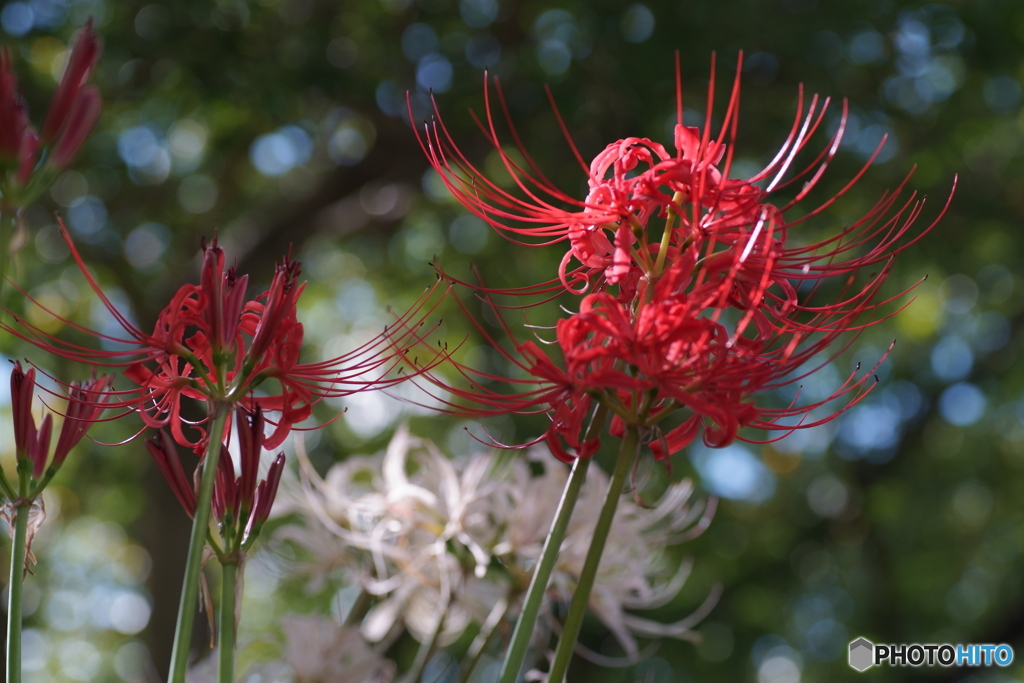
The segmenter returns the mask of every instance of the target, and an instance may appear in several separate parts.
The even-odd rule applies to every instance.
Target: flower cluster
[[[261,409],[257,406],[253,414],[249,416],[243,408],[236,411],[236,430],[240,460],[240,474],[236,477],[231,457],[220,457],[212,498],[213,516],[217,520],[223,542],[222,554],[227,555],[237,551],[245,551],[252,545],[269,516],[284,468],[285,458],[283,452],[277,455],[270,466],[264,480],[257,482],[262,452],[266,446],[264,436],[264,420]],[[190,482],[184,471],[174,441],[165,430],[160,430],[157,435],[146,442],[148,450],[189,517],[194,517],[196,510],[196,477]]]
[[[39,132],[30,126],[25,103],[19,93],[9,51],[5,47],[0,52],[0,175],[0,191],[7,210],[24,207],[48,187],[59,172],[70,164],[98,120],[101,109],[101,99],[97,89],[86,84],[100,56],[101,43],[90,21],[75,36],[65,69]]]
[[[115,405],[139,412],[148,428],[168,428],[176,442],[204,453],[208,434],[201,424],[189,424],[181,415],[182,397],[205,403],[211,415],[217,406],[242,406],[247,412],[275,411],[279,416],[263,446],[271,450],[282,443],[294,425],[310,416],[314,404],[323,399],[391,385],[405,379],[393,371],[408,369],[403,352],[423,340],[419,325],[431,309],[427,305],[432,289],[395,322],[404,332],[381,334],[343,356],[313,363],[300,363],[304,329],[296,314],[296,304],[305,286],[298,281],[301,265],[287,257],[277,267],[269,289],[253,299],[246,299],[248,277],[225,265],[225,253],[215,240],[204,248],[200,283],[182,285],[159,315],[152,334],[141,330],[104,294],[62,224],[62,233],[84,277],[126,336],[116,339],[65,320],[69,325],[106,343],[106,349],[91,349],[52,335],[20,318],[15,325],[0,323],[0,328],[57,356],[100,367],[119,369],[137,388],[116,392]],[[425,360],[422,367],[429,368],[432,360]],[[194,435],[185,433],[190,425]]]
[[[34,559],[31,550],[34,535],[45,519],[41,494],[63,464],[70,452],[79,442],[104,410],[109,396],[107,389],[110,378],[106,376],[68,384],[65,410],[57,441],[51,456],[51,445],[53,433],[53,411],[48,411],[38,426],[33,413],[36,383],[36,368],[25,371],[20,362],[15,362],[11,372],[11,396],[13,427],[17,466],[17,478],[12,482],[0,469],[0,494],[5,500],[0,511],[0,517],[6,521],[14,538],[15,520],[24,516],[25,532],[25,569]]]
[[[37,427],[32,411],[36,382],[36,368],[24,371],[19,361],[15,362],[11,374],[11,390],[13,429],[19,473],[25,468],[31,482],[29,498],[35,498],[63,464],[69,453],[81,440],[106,407],[109,376],[68,384],[67,402],[59,435],[51,457],[50,448],[53,429],[53,414],[48,412]],[[0,481],[5,496],[12,501],[19,497],[15,492],[19,487],[12,487],[0,472]]]
[[[795,382],[845,348],[837,340],[887,317],[892,299],[879,296],[894,256],[921,238],[933,225],[911,232],[925,202],[914,193],[900,200],[906,180],[893,192],[885,193],[861,219],[821,240],[806,244],[791,237],[795,227],[824,211],[859,180],[885,143],[840,191],[817,206],[790,211],[813,192],[837,152],[845,128],[846,104],[837,131],[808,165],[797,167],[796,162],[822,124],[829,102],[815,96],[805,105],[802,89],[792,130],[770,164],[749,178],[731,178],[740,96],[742,54],[719,134],[682,124],[682,93],[677,62],[677,121],[672,154],[660,143],[644,138],[627,138],[610,144],[587,165],[573,145],[590,191],[582,201],[559,190],[534,163],[509,120],[512,135],[526,162],[525,167],[505,153],[490,107],[490,89],[485,85],[487,124],[482,127],[517,188],[511,192],[482,174],[458,149],[438,116],[417,135],[432,165],[458,202],[514,242],[544,245],[569,243],[556,280],[517,290],[490,290],[474,285],[486,294],[549,294],[560,289],[582,295],[577,311],[558,321],[554,331],[561,358],[547,354],[535,342],[513,340],[514,352],[505,351],[478,323],[477,327],[519,372],[513,378],[485,373],[452,361],[471,386],[452,386],[437,375],[429,378],[454,396],[448,410],[463,415],[549,412],[552,425],[542,437],[562,460],[591,455],[599,441],[582,433],[583,422],[596,402],[614,414],[613,435],[635,427],[659,459],[678,451],[700,435],[708,446],[725,446],[740,436],[741,427],[784,433],[829,421],[869,392],[873,371],[854,373],[825,400],[772,407],[753,400],[757,394]],[[789,201],[775,201],[779,191],[803,181]],[[713,65],[706,120],[711,122],[715,89]],[[498,97],[507,119],[507,108],[499,85]]]
[[[564,467],[548,462],[539,451],[514,461],[481,454],[454,462],[429,441],[413,436],[401,426],[382,457],[352,458],[334,466],[322,480],[307,466],[301,483],[287,479],[275,515],[298,513],[298,523],[278,527],[274,537],[296,543],[305,549],[310,564],[295,569],[319,584],[343,561],[377,601],[362,620],[363,634],[372,641],[380,641],[404,627],[420,642],[453,642],[472,621],[490,631],[515,619],[532,568],[538,559],[567,475]],[[608,626],[630,658],[638,654],[637,638],[693,638],[690,629],[718,596],[714,593],[699,613],[677,624],[661,624],[629,613],[663,605],[680,591],[691,567],[689,560],[679,565],[670,561],[666,549],[700,532],[704,506],[688,504],[693,488],[688,480],[672,485],[657,506],[650,509],[625,501],[617,512],[608,547],[591,600],[591,609]],[[575,588],[607,484],[605,473],[593,471],[571,521],[546,601],[548,614],[553,604],[568,600]]]

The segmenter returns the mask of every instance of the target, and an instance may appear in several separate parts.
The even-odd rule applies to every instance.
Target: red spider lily
[[[313,405],[324,398],[339,397],[404,381],[405,377],[391,372],[407,368],[401,353],[421,340],[420,324],[434,309],[428,306],[435,284],[396,322],[406,331],[403,335],[381,334],[345,355],[320,362],[299,363],[304,328],[296,317],[296,303],[305,286],[297,282],[301,270],[298,263],[287,259],[278,266],[270,289],[251,300],[245,301],[246,276],[238,276],[232,268],[225,268],[225,255],[215,242],[205,247],[200,285],[184,284],[159,315],[153,333],[142,332],[108,299],[85,265],[62,223],[62,234],[90,286],[125,333],[126,338],[110,337],[63,319],[64,324],[115,346],[116,350],[97,350],[60,339],[19,318],[16,327],[0,323],[0,327],[50,353],[95,366],[119,369],[139,388],[117,392],[115,406],[137,410],[148,427],[168,427],[177,443],[205,452],[205,429],[196,424],[197,439],[187,438],[181,415],[181,397],[193,398],[209,405],[241,405],[251,412],[257,409],[280,412],[275,431],[266,439],[265,448],[275,448],[285,439],[293,425],[309,417]],[[267,390],[276,383],[277,391]]]
[[[264,447],[264,418],[258,406],[250,416],[243,409],[235,412],[241,460],[241,474],[236,478],[231,458],[223,457],[219,460],[212,501],[214,517],[218,520],[227,550],[245,550],[252,544],[269,515],[282,476],[285,460],[283,453],[276,455],[264,480],[257,482],[260,457]],[[197,491],[184,472],[174,441],[165,430],[159,430],[156,436],[146,441],[147,448],[187,514],[191,517],[195,516]]]
[[[79,442],[104,409],[107,395],[108,375],[83,382],[74,382],[69,385],[66,410],[54,453],[50,460],[50,447],[53,423],[52,414],[47,413],[37,430],[32,411],[36,371],[32,367],[25,373],[20,363],[15,362],[11,375],[11,391],[16,453],[18,460],[28,460],[32,465],[32,480],[47,479],[34,487],[35,492],[40,491],[61,466],[70,452]]]
[[[57,172],[70,164],[98,120],[102,105],[98,90],[86,84],[99,58],[102,46],[90,20],[74,37],[67,66],[54,94],[40,134],[29,125],[25,105],[17,89],[17,79],[13,71],[9,51],[5,48],[0,51],[0,164],[13,172],[13,181],[4,191],[5,200],[16,206],[24,206],[46,188]],[[37,168],[40,152],[46,150],[46,172],[39,174],[39,183],[28,189]]]
[[[709,130],[683,126],[678,58],[675,154],[649,139],[627,138],[607,146],[588,166],[573,145],[572,149],[589,182],[589,193],[582,202],[557,189],[528,155],[513,125],[499,84],[497,98],[527,169],[503,152],[485,80],[486,125],[480,124],[516,185],[514,193],[485,178],[458,149],[438,116],[418,140],[455,199],[515,243],[525,236],[540,246],[564,240],[570,243],[558,274],[562,286],[584,296],[579,311],[555,326],[563,361],[559,365],[532,343],[515,344],[517,354],[504,353],[528,378],[500,378],[454,364],[472,383],[469,389],[445,388],[477,408],[448,407],[461,415],[550,411],[553,423],[545,435],[557,456],[568,457],[555,435],[580,448],[579,428],[593,401],[600,401],[617,415],[616,432],[627,423],[645,430],[658,458],[679,450],[701,433],[708,446],[724,446],[737,437],[740,427],[788,431],[830,420],[845,408],[834,409],[822,419],[807,417],[826,404],[846,396],[846,408],[872,387],[854,374],[826,401],[776,408],[754,405],[753,395],[802,379],[793,375],[821,353],[830,360],[849,345],[833,348],[844,333],[858,331],[887,317],[878,313],[894,300],[877,300],[894,256],[926,234],[945,213],[949,200],[934,223],[911,234],[925,202],[914,194],[897,204],[907,179],[893,192],[885,193],[861,220],[816,243],[798,247],[788,237],[793,226],[823,211],[858,181],[885,143],[837,194],[798,219],[787,221],[787,211],[807,196],[836,154],[845,126],[847,106],[828,145],[804,169],[791,173],[795,159],[822,122],[829,101],[814,96],[805,110],[802,88],[793,127],[774,160],[750,179],[729,179],[738,119],[741,57],[717,143]],[[780,207],[769,202],[776,190],[801,180],[804,184],[793,199]],[[553,281],[517,290],[477,290],[518,295],[555,292]],[[680,426],[663,435],[658,424],[678,409],[689,413]],[[520,388],[531,383],[538,389],[504,394],[478,386],[504,382]],[[711,121],[714,93],[714,63],[705,120]],[[880,269],[858,285],[857,274],[876,265]],[[823,289],[839,288],[834,298],[821,302]],[[582,265],[568,273],[572,258]]]
[[[526,168],[505,153],[493,116],[489,79],[485,79],[486,124],[480,125],[515,183],[516,191],[508,191],[484,175],[460,151],[438,115],[417,135],[424,152],[454,197],[469,211],[487,222],[510,241],[541,246],[565,240],[570,242],[558,275],[563,286],[579,294],[616,283],[621,301],[631,301],[641,280],[657,281],[670,261],[696,240],[703,240],[706,260],[728,246],[740,246],[753,259],[766,252],[774,253],[768,282],[778,289],[774,296],[793,300],[792,280],[813,280],[883,263],[927,233],[927,228],[908,238],[908,232],[922,205],[913,194],[900,208],[896,200],[906,181],[894,192],[884,194],[860,221],[822,241],[799,247],[789,246],[787,238],[790,228],[824,211],[859,180],[881,150],[885,139],[869,160],[837,194],[793,220],[786,219],[787,212],[806,197],[819,182],[839,148],[848,114],[845,102],[837,131],[809,164],[794,172],[794,162],[823,122],[830,101],[814,95],[806,106],[801,87],[792,129],[773,160],[751,178],[730,179],[739,111],[742,52],[717,141],[711,139],[711,129],[684,126],[678,55],[676,64],[677,110],[673,155],[662,144],[643,138],[627,138],[608,145],[589,165],[584,162],[562,123],[563,132],[588,180],[589,194],[582,201],[558,189],[531,158],[513,124],[499,83],[496,92],[513,140],[526,162]],[[795,197],[780,206],[770,203],[775,193],[800,181],[804,183]],[[715,85],[713,57],[706,120],[712,119]],[[502,293],[531,294],[555,291],[549,284]],[[766,244],[762,228],[768,219],[775,228],[773,244]],[[582,266],[568,269],[573,258]],[[897,217],[885,217],[896,207]]]
[[[521,372],[515,378],[483,373],[452,360],[452,367],[469,382],[468,388],[452,384],[437,373],[426,373],[426,378],[452,395],[454,400],[443,400],[447,413],[479,417],[508,413],[549,413],[552,422],[540,439],[546,440],[553,454],[564,460],[595,453],[598,440],[582,441],[582,423],[596,401],[604,404],[616,416],[612,433],[620,435],[625,423],[643,428],[658,460],[682,449],[701,433],[707,446],[723,447],[739,437],[741,427],[777,432],[822,425],[860,400],[872,387],[873,369],[858,376],[857,370],[827,398],[808,404],[771,407],[755,404],[756,395],[799,381],[798,372],[822,353],[835,357],[850,344],[834,345],[844,334],[858,331],[889,316],[869,318],[897,298],[874,301],[886,273],[874,277],[851,293],[852,279],[833,302],[819,307],[803,300],[786,315],[779,314],[781,307],[763,307],[765,284],[753,289],[739,280],[740,266],[720,267],[729,274],[694,284],[700,244],[693,244],[638,301],[626,304],[606,291],[584,296],[578,312],[558,321],[555,331],[562,359],[552,358],[533,342],[514,342],[515,353],[508,352],[474,320],[474,324],[487,341]],[[681,425],[664,435],[659,423],[680,411],[686,415]],[[738,321],[728,324],[722,320],[725,311],[739,307]],[[828,413],[807,418],[825,405]],[[566,452],[563,441],[576,451],[576,457]],[[744,255],[733,250],[735,260]]]

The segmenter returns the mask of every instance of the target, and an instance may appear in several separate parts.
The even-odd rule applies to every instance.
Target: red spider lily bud
[[[50,107],[41,132],[41,137],[46,144],[56,138],[60,131],[65,128],[78,101],[83,88],[100,56],[102,45],[93,28],[91,18],[84,27],[76,35],[68,62],[61,80],[52,98]]]
[[[238,331],[245,302],[245,297],[249,276],[247,275],[238,276],[233,267],[228,269],[225,280],[227,291],[223,307],[224,313],[223,340],[222,345],[225,347],[230,345]]]
[[[33,433],[29,443],[28,460],[33,464],[33,477],[37,479],[41,477],[45,471],[49,452],[49,448],[52,435],[52,414],[46,414],[37,432],[33,423],[32,428]]]
[[[17,453],[19,459],[27,457],[30,442],[34,440],[35,423],[32,414],[32,407],[35,383],[35,368],[30,368],[27,373],[23,371],[20,362],[15,362],[11,374],[11,393],[14,434]]]
[[[263,524],[268,518],[279,487],[286,459],[283,453],[279,453],[269,468],[265,481],[261,481],[257,491],[255,508],[250,519],[257,524]]]
[[[64,124],[58,134],[52,154],[47,162],[56,169],[61,169],[69,165],[94,127],[101,113],[102,103],[98,90],[90,87],[81,90],[74,102]]]
[[[83,437],[105,408],[105,404],[111,396],[106,390],[111,378],[107,375],[82,382],[71,382],[68,393],[68,401],[61,430],[53,456],[52,467],[60,467],[69,453]]]
[[[262,410],[258,405],[250,416],[243,410],[237,410],[236,419],[239,449],[241,457],[241,474],[239,482],[239,514],[246,517],[252,509],[255,497],[260,457],[263,449],[264,435],[264,419]]]
[[[236,521],[238,517],[238,486],[231,457],[225,451],[219,459],[212,501],[214,517],[223,523],[230,512]]]
[[[267,298],[249,350],[249,362],[254,364],[260,361],[275,338],[287,330],[288,325],[295,317],[295,303],[305,286],[296,287],[296,280],[301,272],[301,263],[287,259],[276,267],[275,275],[267,294]]]
[[[183,470],[174,440],[170,436],[165,430],[159,430],[156,436],[146,441],[146,446],[154,460],[182,507],[190,517],[194,517],[196,506],[196,498],[193,486]]]
[[[40,140],[35,130],[29,127],[24,133],[19,154],[19,162],[16,180],[21,187],[25,187],[28,183],[37,165],[40,146]]]
[[[223,250],[218,246],[215,238],[209,247],[204,247],[204,259],[201,273],[200,288],[205,297],[206,305],[203,309],[203,315],[208,325],[210,339],[215,352],[232,348],[239,325],[248,280],[248,276],[237,277],[233,268],[228,269],[225,273],[224,264],[225,259]]]
[[[22,138],[27,125],[27,118],[24,104],[17,90],[17,79],[12,68],[9,50],[5,47],[0,52],[0,162],[9,164],[14,162],[18,159],[22,144]]]

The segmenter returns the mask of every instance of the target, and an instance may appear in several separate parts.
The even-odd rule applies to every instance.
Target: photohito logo
[[[873,666],[885,664],[892,666],[964,666],[987,667],[992,666],[1007,667],[1013,662],[1014,654],[1012,647],[1006,644],[899,644],[875,644],[861,636],[849,644],[849,664],[853,669],[862,672]]]

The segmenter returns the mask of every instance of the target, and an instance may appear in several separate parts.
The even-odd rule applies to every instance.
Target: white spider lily
[[[286,480],[277,512],[299,512],[307,529],[284,526],[277,533],[305,547],[314,559],[308,567],[325,569],[349,562],[364,567],[360,580],[365,591],[379,598],[362,623],[362,634],[372,642],[384,640],[403,624],[419,642],[452,642],[470,622],[493,623],[495,606],[505,601],[512,603],[503,618],[515,618],[517,596],[525,587],[540,553],[567,478],[567,469],[541,450],[531,451],[526,458],[511,459],[481,454],[456,462],[443,455],[431,442],[412,436],[404,425],[396,433],[382,458],[352,458],[335,466],[321,479],[306,462],[300,482]],[[663,549],[702,531],[714,506],[689,505],[694,486],[689,480],[671,485],[654,507],[648,509],[625,499],[619,506],[589,605],[615,636],[631,660],[638,657],[637,637],[694,639],[691,629],[715,603],[716,593],[691,618],[665,625],[627,612],[661,607],[676,596],[689,574],[691,561],[673,568]],[[549,590],[549,601],[567,601],[575,589],[609,478],[592,466],[569,526]],[[543,471],[537,474],[530,467],[539,463]],[[492,569],[495,559],[503,569]]]

